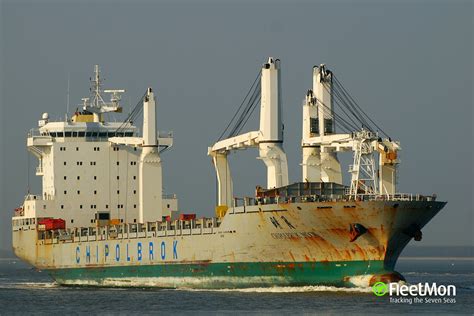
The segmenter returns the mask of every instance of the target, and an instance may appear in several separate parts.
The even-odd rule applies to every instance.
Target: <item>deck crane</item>
[[[233,187],[232,178],[229,166],[228,155],[234,150],[253,148],[259,148],[259,157],[265,164],[267,168],[267,188],[275,188],[288,185],[288,170],[286,154],[282,146],[283,142],[283,126],[281,116],[282,109],[281,102],[280,77],[280,60],[269,57],[267,62],[262,67],[260,79],[261,83],[260,122],[259,130],[249,132],[218,141],[213,146],[208,148],[208,155],[212,157],[217,176],[218,188],[218,193],[217,209],[225,210],[232,205],[233,195]]]
[[[332,72],[326,69],[324,65],[313,68],[313,89],[308,91],[303,109],[303,137],[302,141],[303,157],[302,167],[303,171],[303,181],[310,182],[332,182],[342,184],[342,179],[341,166],[334,151],[322,151],[318,141],[330,140],[334,138],[335,129],[331,90],[332,88]],[[317,142],[313,138],[316,134],[320,138]]]
[[[143,133],[142,137],[111,137],[108,139],[111,144],[118,145],[123,145],[131,147],[141,147],[141,151],[138,168],[139,176],[139,208],[138,219],[139,223],[143,223],[162,220],[162,216],[169,215],[164,213],[162,189],[162,163],[160,155],[160,148],[168,148],[172,146],[173,142],[173,137],[170,133],[166,135],[157,131],[156,112],[156,103],[155,96],[151,88],[148,88],[142,99],[136,107],[142,108],[143,112]],[[122,125],[132,123],[126,121]],[[143,105],[139,104],[143,99]],[[133,112],[137,112],[134,108]]]
[[[335,133],[335,117],[343,121],[343,117],[336,114],[333,109],[333,73],[323,65],[313,67],[313,89],[307,92],[303,106],[302,147],[302,177],[304,182],[331,182],[342,184],[342,178],[341,167],[337,157],[337,152],[353,151],[353,164],[348,167],[351,174],[351,181],[349,193],[352,199],[356,199],[361,195],[392,195],[396,193],[396,168],[399,163],[397,153],[400,149],[400,142],[393,141],[389,138],[381,139],[376,132],[363,125],[360,130],[354,130],[347,133]],[[367,123],[362,119],[352,112],[356,119],[360,119],[361,123]],[[338,101],[340,104],[344,97],[338,95]],[[354,129],[354,125],[349,123],[345,126],[350,126]],[[376,153],[378,153],[378,169],[377,164]]]

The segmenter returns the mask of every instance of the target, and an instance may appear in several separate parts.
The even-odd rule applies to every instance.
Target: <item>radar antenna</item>
[[[92,95],[92,99],[90,103],[88,98],[83,98],[83,110],[94,114],[94,121],[98,122],[102,121],[102,113],[115,112],[122,113],[122,107],[120,106],[121,94],[125,92],[125,89],[102,90],[103,79],[101,78],[100,73],[99,65],[95,65],[94,70],[94,77],[91,81],[92,85],[91,89]],[[102,96],[102,92],[105,93],[112,93],[110,102],[105,102]]]

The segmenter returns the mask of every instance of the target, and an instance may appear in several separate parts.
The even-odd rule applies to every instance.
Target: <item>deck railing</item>
[[[38,239],[40,243],[49,244],[63,242],[78,242],[102,240],[113,240],[141,238],[166,237],[188,235],[193,235],[214,234],[221,223],[221,218],[202,218],[195,220],[181,220],[158,222],[150,222],[145,224],[133,223],[91,227],[80,227],[74,228],[43,231],[38,231]]]
[[[70,138],[74,137],[75,138],[102,139],[113,137],[138,137],[139,133],[138,129],[134,128],[126,128],[125,130],[117,132],[117,131],[110,129],[80,130],[69,130],[67,129],[59,131],[41,131],[37,129],[32,129],[27,133],[28,138],[41,138],[50,139],[51,137],[55,137],[64,138],[62,137]],[[165,132],[165,136],[171,135],[172,137],[172,132]]]

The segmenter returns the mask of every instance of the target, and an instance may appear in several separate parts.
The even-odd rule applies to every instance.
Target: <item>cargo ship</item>
[[[43,113],[37,127],[27,135],[27,150],[39,160],[35,175],[42,177],[42,193],[28,193],[12,217],[13,250],[17,257],[46,272],[60,285],[177,287],[194,288],[230,288],[315,285],[352,286],[368,286],[378,281],[397,282],[404,279],[395,269],[398,257],[408,242],[422,239],[421,229],[447,204],[436,200],[436,195],[404,194],[397,192],[397,172],[400,144],[384,133],[349,94],[336,77],[325,65],[313,66],[312,89],[308,90],[303,101],[301,182],[289,183],[287,160],[283,144],[283,132],[280,60],[270,57],[262,66],[249,92],[219,140],[207,149],[215,168],[217,183],[215,217],[207,218],[180,212],[176,195],[163,192],[161,156],[173,146],[173,133],[157,130],[157,101],[152,87],[148,89],[123,121],[107,120],[109,116],[122,112],[121,97],[125,90],[104,90],[99,66],[95,65],[91,94],[71,116],[59,121],[51,120],[48,113]],[[266,186],[255,186],[255,195],[240,198],[234,196],[229,156],[233,151],[258,148],[258,157],[266,168]],[[339,152],[350,152],[353,157],[346,186],[338,156]],[[260,111],[259,130],[241,133],[249,117],[257,107]],[[134,122],[142,117],[141,133]],[[104,101],[104,94],[110,94],[110,101]],[[343,112],[335,111],[337,105]]]

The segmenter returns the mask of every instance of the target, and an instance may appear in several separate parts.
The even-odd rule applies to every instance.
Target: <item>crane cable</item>
[[[121,131],[125,129],[125,128],[128,123],[132,123],[138,115],[142,112],[143,108],[142,103],[145,98],[146,94],[147,96],[147,91],[146,91],[134,107],[127,117],[122,123],[116,130],[115,133],[121,132]]]
[[[320,105],[322,105],[323,110],[323,114],[327,115],[332,118],[334,118],[340,121],[340,125],[345,128],[342,130],[348,133],[349,133],[355,130],[357,130],[357,126],[352,124],[342,117],[342,116],[335,112],[328,106],[323,102],[320,100],[316,98],[316,99]]]
[[[348,94],[343,91],[342,90],[340,86],[336,83],[333,86],[334,95],[336,99],[338,99],[341,103],[341,105],[350,111],[354,117],[362,126],[367,128],[371,130],[371,132],[373,128],[370,125],[365,119],[361,112],[356,108],[350,100]]]
[[[336,102],[333,102],[340,107],[342,111],[351,122],[352,124],[344,120],[346,128],[348,125],[353,129],[357,129],[358,124],[359,125],[344,109],[344,105],[340,104],[338,100],[335,98],[331,99]],[[319,103],[322,103],[327,110],[331,112],[331,115],[336,115],[340,117],[341,120],[342,118],[342,116],[336,113],[334,109],[331,110],[331,109],[322,102]],[[323,85],[324,89],[331,95],[334,95],[329,90],[326,85]],[[331,88],[332,92],[335,92],[335,90]],[[338,121],[335,121],[335,127],[337,122]]]
[[[238,135],[245,125],[259,103],[261,96],[260,81],[255,87],[251,97],[245,109],[240,116],[231,132],[229,133],[228,137],[232,137]]]
[[[353,106],[357,107],[364,116],[380,131],[387,137],[390,138],[388,134],[377,125],[365,112],[358,104],[355,100],[347,91],[342,84],[337,78],[338,77],[334,76],[334,80],[336,83],[348,97],[352,102]]]
[[[253,113],[253,107],[255,107],[255,102],[258,97],[255,96],[260,87],[260,83],[261,71],[259,70],[257,75],[246,95],[242,101],[240,105],[230,121],[224,130],[220,135],[218,140],[221,140],[225,134],[229,129],[234,122],[233,126],[230,130],[228,137],[235,136],[235,133],[240,131],[248,120],[248,117],[246,118],[247,115]],[[244,105],[247,100],[247,103],[242,112],[241,110]],[[240,114],[239,119],[235,120],[239,112]]]

